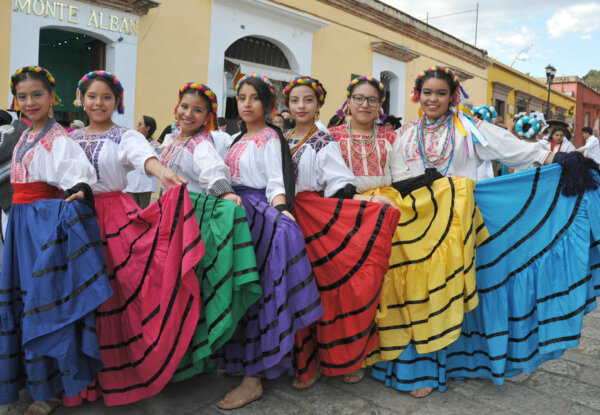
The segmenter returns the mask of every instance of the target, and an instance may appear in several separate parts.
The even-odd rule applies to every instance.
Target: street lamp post
[[[546,113],[545,115],[546,119],[549,119],[550,113],[550,100],[551,86],[556,73],[556,69],[552,66],[550,64],[545,68],[546,72],[547,80],[548,95],[547,102]]]

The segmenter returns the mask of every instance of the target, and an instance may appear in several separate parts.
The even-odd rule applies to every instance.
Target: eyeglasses
[[[358,105],[362,105],[365,101],[366,100],[368,104],[368,105],[373,107],[378,105],[381,101],[378,97],[366,97],[362,95],[350,95],[350,99],[356,104]]]

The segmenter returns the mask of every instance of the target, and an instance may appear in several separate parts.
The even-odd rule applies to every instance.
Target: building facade
[[[575,120],[575,142],[577,147],[585,144],[581,129],[584,127],[590,127],[594,130],[594,134],[598,137],[600,128],[600,93],[584,82],[581,78],[574,76],[560,77],[555,78],[552,88],[572,96],[576,99],[577,113]]]
[[[6,40],[0,44],[0,74],[7,80],[14,69],[29,64],[39,64],[54,72],[63,104],[57,110],[68,118],[83,116],[80,110],[72,105],[78,77],[92,69],[105,69],[118,75],[125,88],[125,115],[115,117],[115,121],[130,127],[143,115],[155,116],[160,127],[172,122],[178,88],[189,81],[200,81],[214,89],[219,100],[219,115],[232,119],[238,115],[232,93],[236,80],[247,72],[260,72],[271,78],[280,92],[293,76],[310,75],[319,79],[329,92],[321,113],[325,122],[344,102],[346,85],[357,75],[371,75],[381,79],[388,89],[385,111],[408,120],[418,117],[418,106],[409,100],[414,79],[419,72],[432,65],[447,65],[457,70],[473,103],[485,102],[487,97],[487,53],[455,38],[377,0],[164,0],[159,3],[148,0],[129,1],[121,0],[82,1],[76,0],[0,0],[0,31]],[[11,101],[7,84],[0,97],[6,104]]]
[[[512,68],[494,59],[489,58],[490,64],[488,71],[488,87],[487,104],[494,106],[498,114],[508,121],[518,114],[524,112],[528,114],[538,110],[546,115],[548,95],[547,84],[540,81],[526,74]],[[577,111],[575,97],[551,88],[549,120],[553,118],[563,120],[573,125],[575,121],[575,116]]]

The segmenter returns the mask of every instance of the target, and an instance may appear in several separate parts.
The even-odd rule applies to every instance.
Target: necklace
[[[433,128],[427,128],[425,116],[422,117],[417,127],[417,138],[422,162],[425,169],[433,167],[437,168],[447,162],[445,169],[441,173],[446,175],[452,160],[455,146],[454,135],[454,118],[450,112],[439,123],[439,125],[430,124]],[[425,130],[427,130],[428,137],[441,130],[442,126],[446,126],[447,130],[445,135],[444,142],[436,155],[436,148],[428,152],[425,142]]]
[[[350,137],[352,142],[350,146],[355,155],[361,159],[365,159],[371,155],[375,149],[377,145],[376,134],[376,128],[374,125],[373,131],[369,137],[365,139],[361,138],[356,138],[351,128],[351,123],[349,120],[347,127]],[[367,148],[365,152],[360,151],[355,148],[354,143],[358,144],[362,147]],[[370,144],[370,148],[366,147]]]
[[[318,129],[318,128],[314,123],[311,128],[304,136],[291,150],[292,157],[302,146]],[[285,138],[289,140],[296,130],[296,128],[295,128],[288,132],[288,133]]]
[[[15,155],[15,162],[20,163],[27,152],[33,148],[48,132],[52,127],[56,121],[55,118],[50,118],[38,135],[34,139],[29,142],[28,139],[30,134],[33,127],[32,126],[27,129],[23,138],[19,146]]]

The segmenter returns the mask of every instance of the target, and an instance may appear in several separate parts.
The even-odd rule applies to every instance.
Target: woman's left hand
[[[242,202],[241,197],[233,193],[227,193],[221,196],[222,199],[226,199],[232,201],[238,205],[240,207],[242,207]]]
[[[76,199],[81,199],[83,200],[85,196],[83,191],[79,191],[66,198],[65,201],[67,202],[71,202]]]
[[[166,168],[161,174],[161,177],[160,177],[162,185],[167,189],[171,188],[175,186],[188,183],[186,179],[183,178],[174,172]]]

